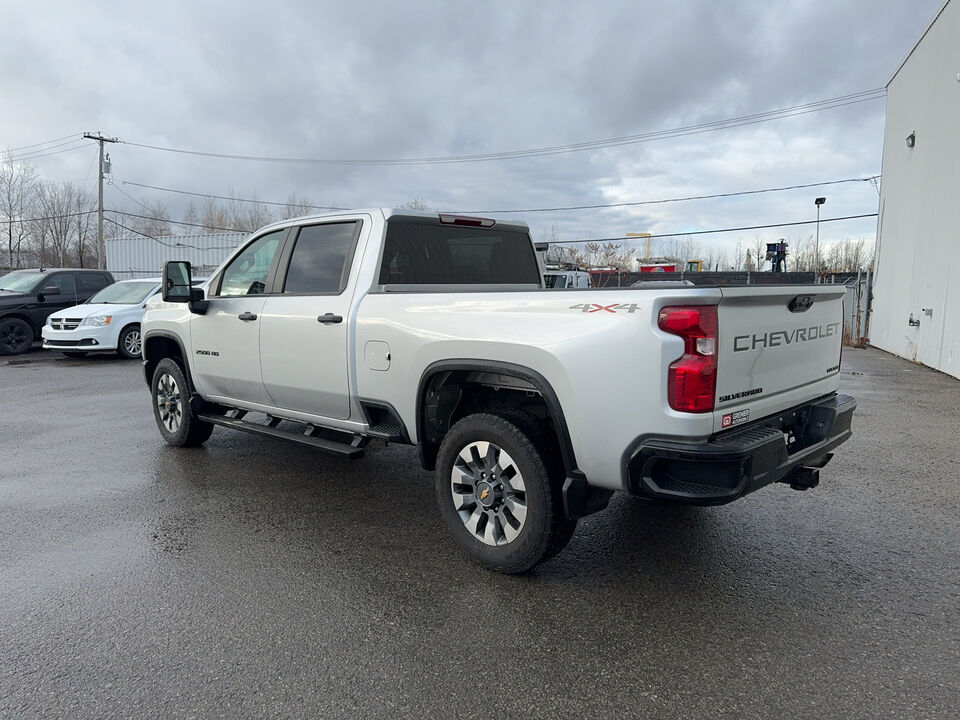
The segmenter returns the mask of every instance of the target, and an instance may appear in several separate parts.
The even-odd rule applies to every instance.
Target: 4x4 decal
[[[569,309],[578,310],[585,313],[607,312],[615,314],[619,311],[624,311],[628,313],[633,313],[640,307],[636,304],[621,304],[615,303],[608,305],[603,305],[591,303],[573,305]]]

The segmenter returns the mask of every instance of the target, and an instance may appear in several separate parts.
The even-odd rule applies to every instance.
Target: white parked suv
[[[141,334],[140,325],[147,299],[160,290],[160,278],[148,278],[121,281],[104,288],[85,303],[50,314],[42,330],[43,348],[59,351],[70,357],[82,356],[91,351],[115,350],[120,356],[131,359],[141,356]]]

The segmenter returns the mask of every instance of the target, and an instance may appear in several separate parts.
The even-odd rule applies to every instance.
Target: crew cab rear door
[[[260,330],[260,364],[266,389],[277,406],[284,409],[337,419],[347,419],[350,414],[348,364],[349,313],[353,294],[348,291],[348,282],[362,224],[360,219],[338,219],[333,221],[303,226],[295,230],[283,252],[276,280],[276,292],[267,298],[263,308]]]
[[[835,391],[837,387],[843,331],[842,317],[844,286],[819,285],[815,286],[778,286],[724,287],[718,309],[717,381],[714,426],[717,431],[773,414]]]

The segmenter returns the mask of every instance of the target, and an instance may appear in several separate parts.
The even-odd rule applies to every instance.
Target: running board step
[[[357,459],[364,456],[364,449],[365,439],[357,437],[354,441],[362,444],[350,444],[311,435],[316,429],[308,425],[306,432],[302,433],[279,429],[273,426],[248,421],[235,417],[212,413],[200,413],[197,417],[202,421],[250,433],[292,441],[311,446],[317,449],[351,459]]]

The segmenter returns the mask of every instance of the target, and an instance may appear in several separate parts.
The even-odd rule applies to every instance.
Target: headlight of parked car
[[[50,315],[46,317],[45,325],[49,327],[52,326],[52,322],[53,320],[52,315]]]
[[[111,316],[107,315],[100,315],[98,316],[88,316],[82,321],[81,325],[86,326],[102,327],[110,324]]]

